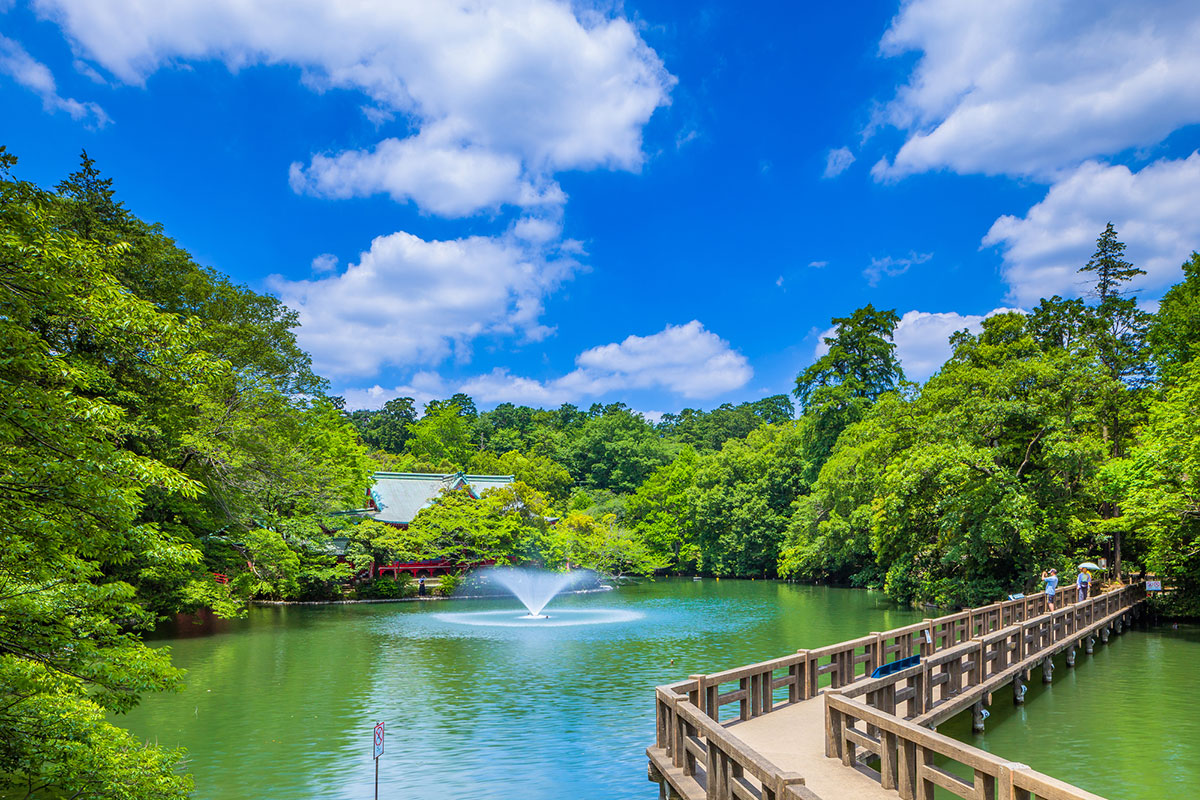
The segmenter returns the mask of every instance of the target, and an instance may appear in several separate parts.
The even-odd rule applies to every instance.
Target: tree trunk
[[[1118,531],[1114,533],[1114,557],[1113,572],[1114,576],[1118,581],[1122,581],[1121,545],[1122,533]]]

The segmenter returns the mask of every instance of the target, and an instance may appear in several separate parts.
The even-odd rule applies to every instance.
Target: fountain
[[[487,580],[501,585],[521,601],[529,613],[522,619],[549,619],[541,612],[553,597],[568,588],[579,583],[593,573],[584,571],[552,572],[527,568],[498,567],[488,571],[485,576]]]
[[[463,592],[469,595],[476,588],[489,586],[502,588],[520,600],[526,614],[516,614],[511,610],[498,610],[444,613],[435,615],[437,619],[462,625],[509,628],[516,627],[543,628],[632,621],[641,617],[640,613],[619,609],[573,608],[556,610],[553,615],[543,613],[546,606],[556,595],[574,587],[593,582],[597,584],[596,592],[612,588],[598,585],[596,573],[589,570],[577,570],[566,572],[555,572],[533,568],[495,567],[476,572]]]

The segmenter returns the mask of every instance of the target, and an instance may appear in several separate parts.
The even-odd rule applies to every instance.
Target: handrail
[[[1099,796],[934,732],[926,728],[970,706],[1008,682],[1026,679],[1029,668],[1040,661],[1046,670],[1050,656],[1097,632],[1104,640],[1113,624],[1119,628],[1142,594],[1135,586],[1123,588],[1031,619],[1017,619],[1011,625],[956,646],[916,666],[860,684],[845,692],[825,692],[826,730],[826,755],[847,765],[861,767],[858,749],[879,758],[878,778],[884,789],[896,789],[903,800],[929,797],[936,786],[963,798],[994,797],[1000,798],[1041,797],[1056,800],[1102,800]],[[974,772],[970,781],[934,764],[935,756],[956,761]],[[899,703],[909,701],[905,714],[896,713]],[[934,687],[950,685],[935,696]]]
[[[826,755],[853,761],[857,746],[881,757],[881,784],[910,800],[939,785],[961,797],[992,796],[986,786],[1009,787],[995,797],[1048,797],[1057,800],[1103,800],[1097,796],[926,729],[1007,682],[1027,679],[1028,668],[1098,631],[1106,641],[1109,627],[1120,624],[1144,594],[1139,586],[1129,585],[1076,603],[1070,591],[1059,594],[1057,608],[1051,612],[1044,594],[991,604],[851,640],[709,674],[692,675],[688,680],[657,688],[656,746],[659,756],[695,785],[693,794],[724,800],[791,800],[814,797],[797,774],[784,773],[720,725],[721,707],[737,702],[742,721],[823,694],[826,706]],[[933,754],[958,760],[976,771],[974,784],[932,765]],[[869,677],[876,666],[919,653],[919,664],[880,678]],[[787,687],[787,698],[775,701],[776,690]]]
[[[936,786],[965,799],[983,797],[1009,798],[1034,796],[1056,800],[1105,800],[1099,796],[1036,771],[1023,764],[1012,762],[869,706],[856,699],[836,694],[826,694],[825,703],[838,733],[835,740],[838,744],[833,757],[840,758],[844,766],[855,766],[858,760],[856,749],[862,746],[880,758],[880,782],[884,789],[896,789],[903,800],[930,797]],[[972,778],[967,780],[936,764],[937,757],[946,758],[965,766],[973,772]],[[872,735],[856,730],[852,723],[862,721],[878,734]]]
[[[821,800],[804,786],[804,778],[797,773],[784,771],[759,754],[688,700],[686,696],[672,692],[669,687],[659,687],[656,691],[659,709],[657,716],[659,741],[655,744],[671,759],[671,765],[698,788],[703,785],[706,797],[742,800]]]

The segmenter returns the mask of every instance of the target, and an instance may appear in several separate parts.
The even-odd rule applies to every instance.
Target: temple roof
[[[515,478],[511,475],[468,475],[462,472],[451,474],[435,474],[378,472],[373,475],[373,485],[368,492],[376,510],[367,512],[370,517],[379,521],[395,524],[410,524],[420,510],[432,504],[433,500],[444,490],[466,489],[477,499],[484,490],[510,485]]]

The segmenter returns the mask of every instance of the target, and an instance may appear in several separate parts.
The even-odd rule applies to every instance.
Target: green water
[[[763,582],[661,580],[608,592],[559,597],[546,610],[561,623],[574,611],[607,609],[624,614],[624,621],[564,627],[462,626],[443,615],[515,608],[515,602],[477,601],[257,608],[245,620],[176,628],[154,644],[170,646],[176,663],[188,670],[188,688],[181,694],[150,697],[121,722],[146,739],[187,748],[199,800],[366,798],[372,797],[371,729],[377,719],[388,724],[386,751],[380,762],[380,798],[652,798],[658,790],[646,781],[644,748],[654,740],[654,685],[907,624],[922,615],[890,605],[879,593]],[[1032,685],[1026,707],[1012,714],[1006,697],[998,696],[987,733],[977,744],[1112,797],[1189,796],[1175,789],[1200,781],[1200,734],[1186,709],[1198,710],[1191,667],[1200,661],[1200,630],[1155,631],[1126,633],[1070,673],[1062,668],[1050,693]],[[963,720],[952,720],[940,729],[953,736]],[[1056,745],[1037,743],[1040,728]],[[968,719],[961,737],[973,742]],[[1122,657],[1142,673],[1133,678]]]
[[[938,727],[940,732],[1114,800],[1154,800],[1197,797],[1200,779],[1200,625],[1181,625],[1176,630],[1169,625],[1136,627],[1102,645],[1098,640],[1091,657],[1078,650],[1075,668],[1067,669],[1064,656],[1056,657],[1052,685],[1044,685],[1040,669],[1033,670],[1023,706],[1013,705],[1011,688],[996,692],[984,734],[972,734],[970,713],[962,714]]]

